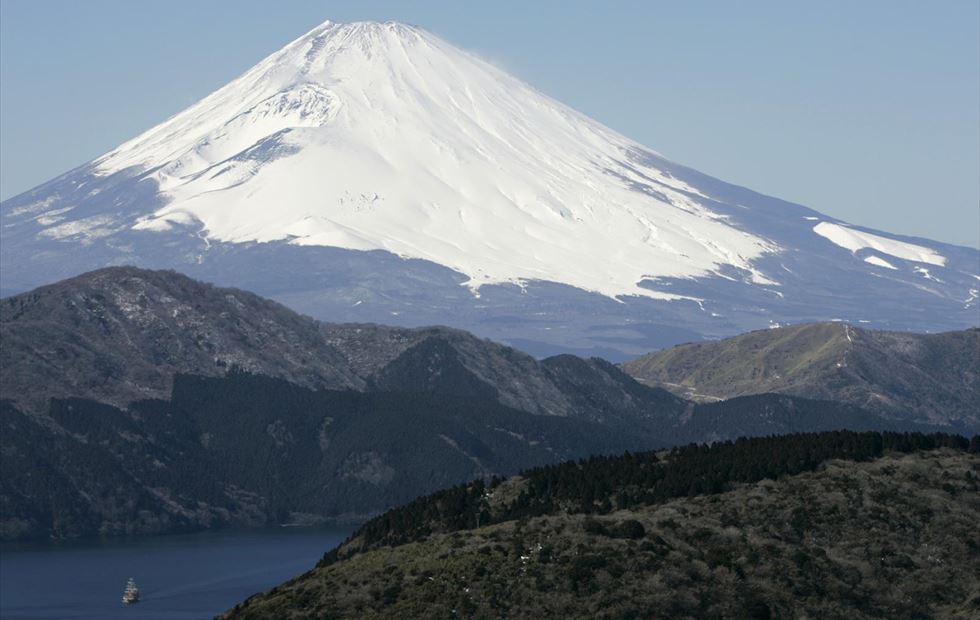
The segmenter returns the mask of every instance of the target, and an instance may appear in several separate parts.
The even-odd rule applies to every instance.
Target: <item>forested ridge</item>
[[[805,398],[780,394],[752,394],[720,402],[698,403],[638,382],[610,362],[561,354],[540,361],[515,349],[446,327],[408,328],[317,322],[255,295],[202,283],[176,273],[124,267],[104,269],[2,300],[0,304],[0,421],[5,431],[0,437],[0,539],[61,538],[162,533],[239,525],[312,523],[323,520],[359,521],[436,489],[587,455],[662,448],[696,442],[825,430],[962,432],[962,426],[926,426],[904,419],[889,419],[854,404]],[[973,350],[963,343],[926,365],[968,366]],[[916,391],[901,382],[875,391],[891,400]],[[615,504],[618,497],[580,494],[559,501]],[[778,356],[767,372],[785,372]],[[963,387],[966,400],[972,399],[968,372]],[[931,410],[943,411],[946,403],[932,399]],[[456,519],[488,518],[479,511]]]
[[[587,420],[566,417],[533,415],[500,405],[497,401],[423,392],[372,392],[313,390],[281,380],[232,369],[225,377],[176,376],[170,400],[139,400],[125,410],[86,399],[52,399],[46,418],[24,415],[11,401],[0,401],[0,539],[81,537],[164,533],[223,527],[313,523],[321,521],[359,521],[434,490],[473,479],[512,474],[520,469],[598,452],[616,452],[658,444],[651,432],[624,433]]]
[[[459,483],[512,475],[520,470],[595,454],[620,454],[625,450],[660,449],[697,439],[848,428],[855,430],[890,430],[902,427],[848,405],[776,395],[747,396],[724,402],[690,406],[665,392],[633,384],[633,405],[650,396],[632,422],[612,414],[620,385],[596,379],[588,362],[567,356],[548,363],[550,369],[562,368],[560,383],[581,386],[577,398],[610,389],[596,420],[577,416],[537,415],[502,405],[497,400],[460,388],[458,364],[444,347],[425,347],[424,359],[409,366],[428,368],[444,385],[436,391],[389,391],[317,390],[232,367],[221,378],[176,374],[169,400],[142,400],[124,409],[82,398],[51,399],[46,417],[25,414],[11,401],[0,402],[0,464],[5,474],[0,480],[0,538],[71,538],[98,535],[153,534],[230,526],[317,522],[322,520],[361,521],[419,496]],[[489,518],[468,508],[461,512],[448,510],[446,520],[461,521]],[[465,486],[460,493],[448,495],[445,501],[473,502]],[[600,501],[604,498],[573,495],[561,502]]]
[[[349,553],[384,545],[397,545],[421,539],[433,533],[468,529],[510,520],[556,513],[602,514],[654,504],[672,498],[722,493],[736,484],[788,476],[816,469],[822,463],[833,458],[867,462],[889,452],[906,453],[945,447],[960,451],[980,452],[980,435],[970,440],[958,435],[910,433],[837,431],[820,433],[805,433],[680,446],[664,452],[651,451],[609,456],[593,456],[585,459],[544,466],[522,472],[513,481],[496,478],[488,483],[480,480],[419,498],[370,520],[352,536],[347,544],[327,553],[320,564],[328,564]]]
[[[558,618],[624,620],[643,618],[830,618],[844,620],[950,618],[972,619],[980,616],[980,543],[976,536],[980,513],[980,440],[950,435],[832,432],[686,446],[657,453],[634,453],[536,468],[508,480],[462,486],[431,495],[375,519],[307,573],[237,604],[225,617],[237,619],[390,618]]]

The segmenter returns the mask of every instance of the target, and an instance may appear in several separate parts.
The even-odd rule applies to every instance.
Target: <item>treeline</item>
[[[944,448],[980,453],[980,435],[970,440],[958,435],[944,434],[837,431],[739,439],[711,444],[691,444],[673,449],[658,456],[657,452],[627,453],[617,456],[600,456],[522,471],[521,490],[512,501],[492,506],[491,497],[504,480],[479,481],[454,487],[414,501],[376,517],[359,529],[350,539],[362,548],[402,544],[421,539],[433,533],[469,529],[505,521],[560,512],[597,514],[658,503],[672,498],[724,492],[739,483],[749,483],[812,471],[828,459],[873,460],[888,452],[906,453]],[[339,549],[326,553],[320,565],[327,565],[338,559]]]

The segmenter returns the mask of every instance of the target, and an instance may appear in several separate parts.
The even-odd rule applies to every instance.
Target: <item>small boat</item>
[[[133,578],[130,577],[126,584],[122,599],[122,603],[127,604],[132,604],[140,601],[140,592]]]

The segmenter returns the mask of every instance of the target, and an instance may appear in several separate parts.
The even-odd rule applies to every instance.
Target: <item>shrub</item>
[[[637,520],[630,519],[622,522],[617,525],[613,533],[616,538],[635,539],[643,538],[646,534],[645,526]]]

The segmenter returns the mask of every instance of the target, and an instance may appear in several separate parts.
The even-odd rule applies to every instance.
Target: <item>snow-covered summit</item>
[[[111,264],[175,269],[207,281],[251,289],[323,319],[408,324],[451,324],[543,354],[572,350],[616,357],[705,336],[718,337],[775,324],[840,319],[892,330],[956,329],[977,324],[980,299],[980,251],[861,228],[808,209],[723,182],[677,164],[548,97],[497,68],[419,28],[393,22],[325,23],[283,47],[213,94],[98,159],[0,204],[0,251],[3,292],[23,290]]]
[[[296,245],[322,245],[361,250],[382,249],[407,257],[427,259],[468,275],[471,285],[548,279],[608,295],[672,296],[636,286],[643,278],[703,276],[727,265],[743,271],[746,279],[766,283],[751,261],[777,244],[739,229],[705,206],[697,190],[633,156],[647,149],[542,94],[491,65],[421,29],[394,22],[325,23],[276,52],[224,88],[95,161],[103,176],[132,167],[148,172],[168,198],[165,206],[134,221],[136,229],[160,231],[194,222],[209,239],[227,242],[289,240]]]

